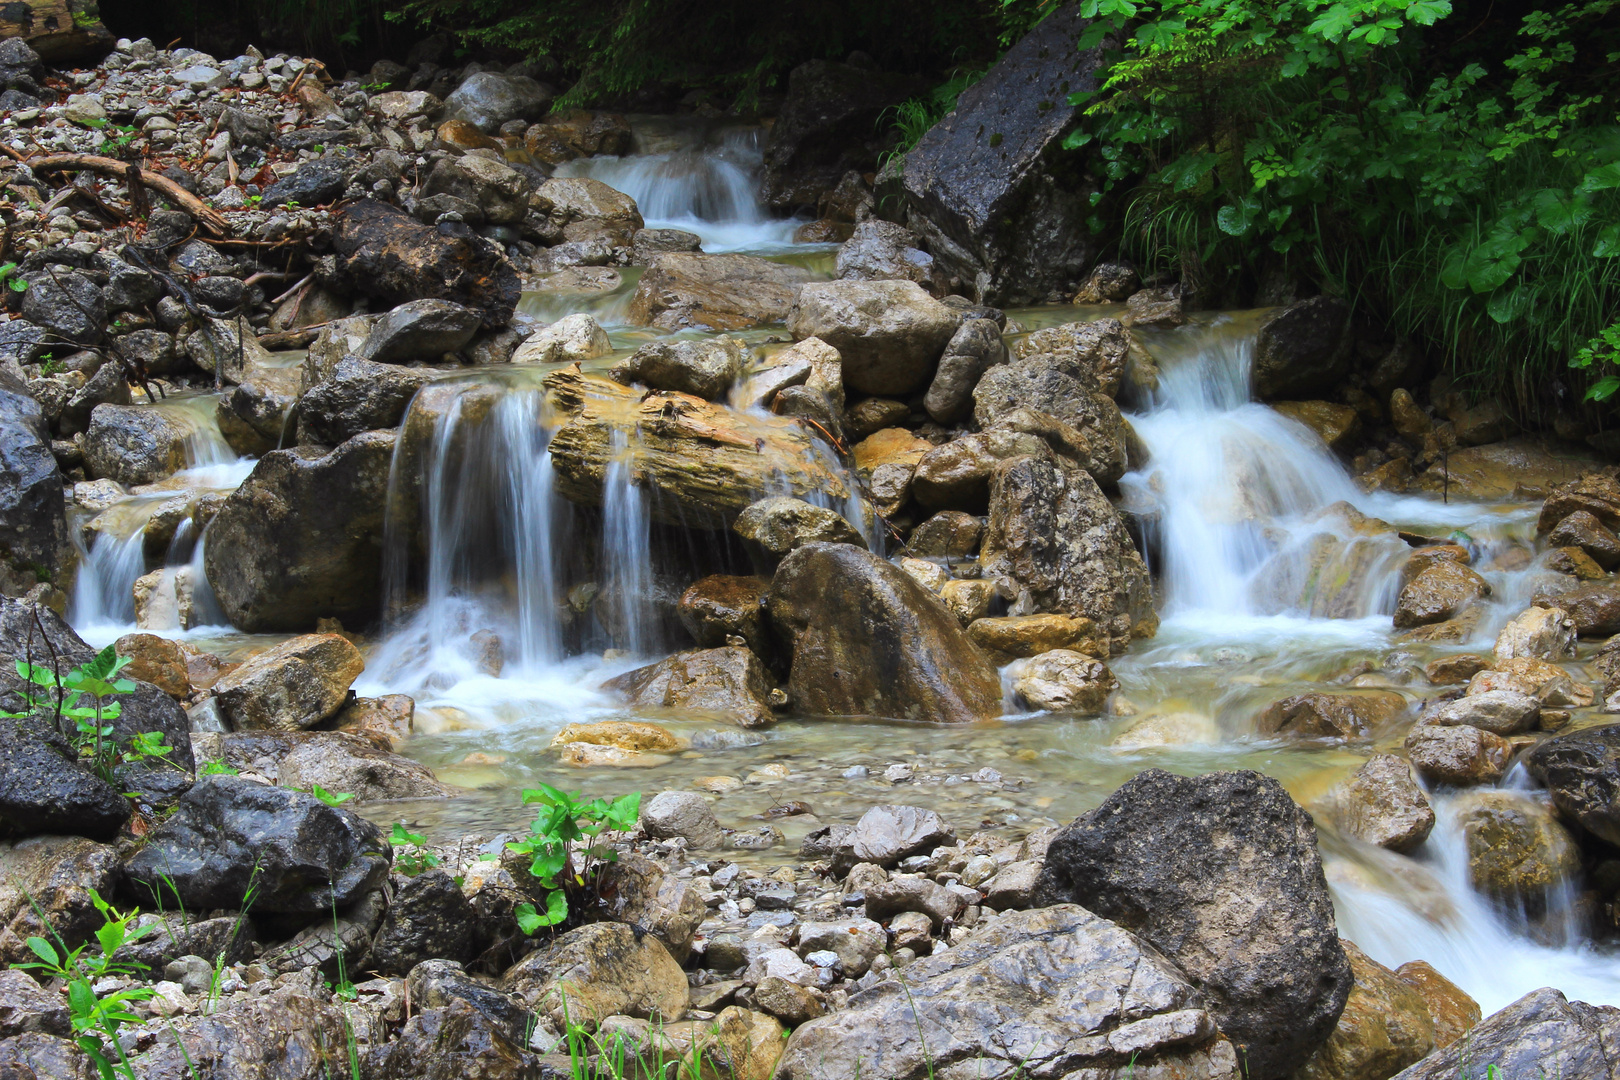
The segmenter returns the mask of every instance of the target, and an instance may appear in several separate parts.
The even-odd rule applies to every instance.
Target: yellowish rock
[[[559,732],[552,742],[551,746],[564,746],[574,743],[583,743],[614,747],[624,750],[666,752],[681,749],[685,745],[681,739],[661,725],[638,721],[603,721],[593,723],[569,724]]]
[[[977,619],[967,627],[967,632],[970,639],[1000,664],[1012,659],[1033,656],[1056,649],[1064,649],[1094,657],[1105,658],[1109,655],[1109,642],[1092,619],[1053,613]]]

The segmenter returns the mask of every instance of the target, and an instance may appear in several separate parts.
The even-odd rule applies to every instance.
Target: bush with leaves
[[[585,907],[596,900],[600,874],[606,864],[617,861],[617,852],[607,843],[599,842],[604,831],[627,832],[637,824],[641,794],[636,792],[611,801],[603,799],[584,802],[581,793],[570,794],[549,785],[523,791],[523,805],[537,804],[541,808],[526,838],[507,844],[508,849],[531,858],[529,870],[547,892],[544,911],[537,910],[533,904],[519,904],[514,913],[523,932],[530,935],[540,928],[558,925],[573,916],[579,919],[586,914]]]

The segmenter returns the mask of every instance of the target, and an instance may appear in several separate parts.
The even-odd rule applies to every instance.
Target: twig
[[[282,303],[300,289],[312,281],[313,273],[307,275],[290,287],[280,295],[269,301],[273,306]]]
[[[109,158],[78,154],[64,154],[35,159],[25,159],[36,173],[49,170],[66,171],[87,171],[145,185],[155,189],[179,206],[213,233],[221,237],[230,232],[229,222],[218,212],[168,177],[156,173],[144,172],[136,165]]]

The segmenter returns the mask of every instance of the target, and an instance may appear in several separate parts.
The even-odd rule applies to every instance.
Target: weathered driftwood
[[[137,165],[109,158],[83,154],[64,154],[26,160],[35,173],[50,171],[87,171],[147,187],[158,192],[216,235],[225,236],[230,232],[229,222],[222,215],[168,177],[142,170]]]
[[[109,50],[115,42],[113,36],[100,21],[98,6],[91,0],[11,0],[0,5],[0,37],[22,37],[46,63],[57,64],[68,60],[98,58]]]

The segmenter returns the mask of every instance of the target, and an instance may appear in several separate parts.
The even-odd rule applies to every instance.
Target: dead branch
[[[222,215],[168,177],[155,173],[142,171],[137,165],[99,156],[80,154],[64,154],[30,159],[26,161],[36,173],[49,170],[66,171],[88,171],[152,188],[174,203],[216,235],[223,236],[230,232],[229,222]]]

